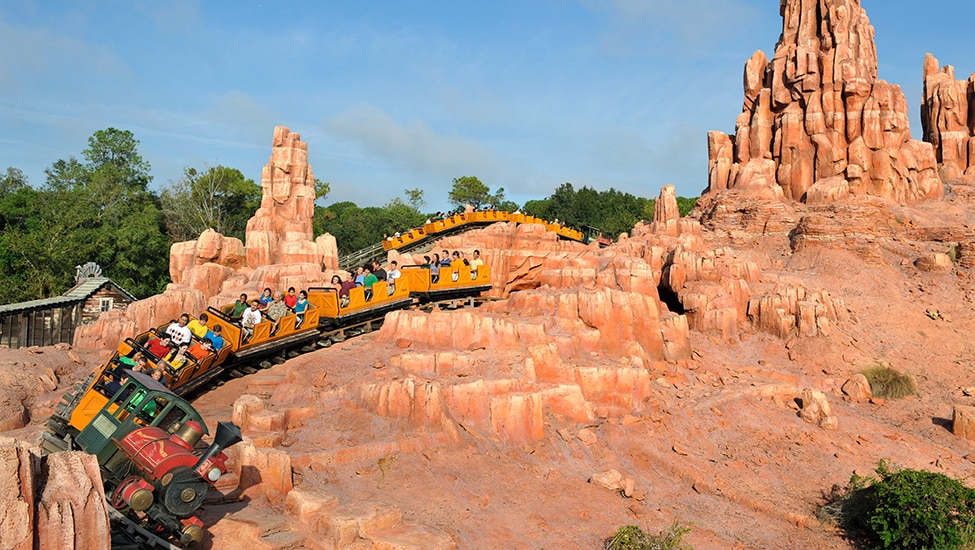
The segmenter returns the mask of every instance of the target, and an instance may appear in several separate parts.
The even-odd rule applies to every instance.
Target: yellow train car
[[[364,287],[355,287],[348,291],[348,296],[341,296],[339,291],[330,287],[315,287],[308,289],[308,301],[323,312],[318,320],[321,328],[328,330],[356,324],[385,315],[389,311],[410,307],[413,303],[408,282],[401,277],[392,285],[385,281],[376,282],[369,293]]]
[[[150,351],[150,340],[163,337],[169,322],[122,341],[111,357],[63,398],[48,423],[48,435],[67,442],[78,435],[109,402],[137,353],[145,356],[147,367],[163,370],[161,384],[177,395],[185,396],[221,381],[222,375],[238,376],[282,362],[288,357],[313,350],[319,345],[328,345],[332,334],[344,338],[344,329],[370,326],[389,312],[431,302],[478,296],[491,287],[489,266],[481,265],[476,271],[467,266],[457,268],[441,267],[439,277],[434,277],[430,269],[419,266],[403,266],[401,277],[393,281],[376,282],[371,289],[355,287],[344,298],[334,288],[311,288],[307,290],[309,305],[303,314],[288,313],[275,322],[264,318],[248,336],[238,320],[231,317],[234,304],[208,308],[209,329],[220,326],[224,345],[220,350],[208,352],[197,357],[187,354],[183,363],[173,367],[172,358],[158,357]],[[457,224],[464,221],[460,215],[447,222]],[[195,335],[191,344],[201,342]]]

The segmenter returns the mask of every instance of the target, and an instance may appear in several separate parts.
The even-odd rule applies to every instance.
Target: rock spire
[[[975,175],[975,73],[966,80],[955,80],[954,66],[946,65],[939,70],[939,61],[930,53],[925,56],[924,67],[924,85],[921,117],[924,130],[924,139],[933,145],[940,168],[941,177],[946,181],[965,175]]]
[[[781,0],[783,30],[771,61],[759,50],[745,63],[743,112],[738,116],[733,137],[717,131],[709,132],[709,193],[732,187],[768,196],[808,202],[820,202],[851,196],[874,196],[906,204],[941,196],[943,187],[937,173],[934,151],[930,144],[910,139],[906,100],[899,86],[878,79],[874,30],[858,0]]]
[[[254,217],[249,220],[246,231],[246,246],[247,264],[252,267],[276,264],[307,263],[319,263],[321,256],[314,242],[312,222],[314,211],[315,192],[313,171],[308,161],[308,144],[300,140],[300,135],[283,126],[275,128],[272,144],[272,154],[262,173],[263,196],[261,205]]]

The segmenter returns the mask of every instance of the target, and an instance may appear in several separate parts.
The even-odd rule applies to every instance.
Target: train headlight
[[[209,469],[207,475],[207,479],[211,482],[215,482],[219,480],[222,474],[221,470],[216,467]]]

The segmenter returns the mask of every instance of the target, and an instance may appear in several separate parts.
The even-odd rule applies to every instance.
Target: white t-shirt
[[[260,311],[249,308],[242,314],[241,322],[242,326],[246,327],[251,328],[255,326],[261,322],[262,318]]]
[[[192,338],[192,334],[190,330],[187,326],[180,326],[177,322],[173,322],[166,330],[166,334],[170,336],[174,345],[188,344]]]
[[[388,272],[387,273],[387,279],[390,280],[400,278],[401,274],[401,272],[397,269],[393,269]]]

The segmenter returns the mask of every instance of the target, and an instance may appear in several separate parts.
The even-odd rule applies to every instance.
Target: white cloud
[[[198,2],[191,0],[167,0],[166,2],[142,1],[135,4],[136,9],[140,12],[158,28],[167,34],[171,34],[191,36],[203,30],[203,19]]]
[[[484,180],[491,179],[498,174],[499,169],[493,153],[477,142],[460,136],[441,135],[420,120],[415,120],[409,123],[400,123],[373,105],[364,104],[339,114],[326,122],[326,130],[336,137],[355,142],[365,150],[367,155],[383,159],[390,164],[401,166],[417,172],[430,174],[441,180],[467,175],[476,175]]]
[[[735,36],[759,15],[758,10],[750,3],[743,0],[579,0],[583,5],[596,12],[607,14],[611,26],[602,36],[605,50],[618,55],[633,55],[639,53],[678,55],[697,54],[720,46],[722,42]]]

